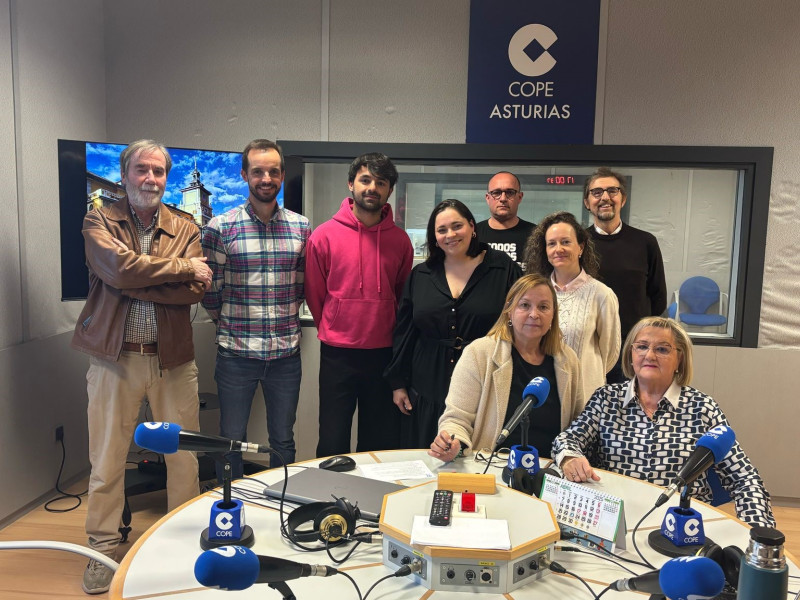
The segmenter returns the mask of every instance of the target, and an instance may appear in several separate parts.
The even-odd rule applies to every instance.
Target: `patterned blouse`
[[[698,439],[715,425],[729,425],[721,409],[712,398],[688,386],[681,387],[674,382],[660,401],[651,419],[646,416],[637,398],[633,381],[603,386],[595,392],[582,412],[569,427],[554,439],[552,455],[559,466],[566,457],[584,455],[592,466],[650,482],[658,486],[669,486],[693,450]],[[770,498],[758,473],[737,441],[725,458],[712,467],[716,472],[722,485],[734,499],[737,516],[748,524],[775,527]],[[705,472],[690,487],[691,496],[705,502],[712,502],[712,491]]]

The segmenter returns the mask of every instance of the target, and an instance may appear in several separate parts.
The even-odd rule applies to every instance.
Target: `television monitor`
[[[119,156],[126,144],[104,143],[59,139],[58,143],[61,252],[61,300],[80,300],[86,298],[88,291],[88,272],[85,262],[84,240],[81,232],[83,219],[87,211],[115,202],[126,195],[120,180]],[[192,220],[202,229],[211,218],[245,202],[248,194],[247,183],[241,178],[241,152],[177,148],[168,147],[173,163],[167,179],[167,186],[162,200],[169,209],[184,217]],[[278,194],[278,203],[283,207],[283,187]]]

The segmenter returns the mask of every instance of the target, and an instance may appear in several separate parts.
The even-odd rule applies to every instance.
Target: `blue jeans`
[[[293,428],[296,418],[302,372],[300,352],[285,358],[267,361],[243,357],[220,347],[217,353],[215,376],[220,404],[220,436],[241,441],[247,441],[246,437],[252,402],[257,386],[260,382],[265,400],[269,446],[281,455],[287,464],[295,462],[295,447]],[[231,464],[232,478],[240,478],[244,475],[241,453],[232,452],[225,455]],[[278,458],[270,455],[270,466],[279,466]],[[221,469],[218,464],[217,475],[221,481]]]

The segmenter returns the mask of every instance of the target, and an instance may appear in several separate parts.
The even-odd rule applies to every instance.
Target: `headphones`
[[[735,590],[737,589],[739,577],[741,560],[744,554],[743,550],[735,546],[728,546],[723,548],[712,542],[704,545],[696,554],[698,556],[704,556],[709,558],[721,566],[726,580],[726,585]]]
[[[560,478],[559,473],[550,468],[546,468],[540,469],[533,477],[524,467],[518,467],[512,470],[504,466],[502,473],[502,480],[513,489],[533,496],[540,497],[545,475]]]
[[[327,543],[339,542],[351,538],[356,528],[356,521],[360,518],[361,514],[357,506],[350,504],[346,498],[342,497],[333,502],[317,502],[306,504],[295,509],[289,514],[286,522],[287,536],[294,543],[319,541]],[[313,522],[313,528],[300,529],[305,523]]]

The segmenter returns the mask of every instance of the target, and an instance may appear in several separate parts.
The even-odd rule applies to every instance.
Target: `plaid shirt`
[[[124,341],[140,344],[146,344],[157,342],[158,334],[155,307],[153,301],[145,301],[131,298],[130,308],[126,319]],[[151,245],[155,233],[159,210],[157,210],[148,226],[143,225],[131,205],[129,206],[136,228],[136,232],[140,246],[140,254],[149,255]]]
[[[219,346],[241,356],[263,360],[272,360],[290,356],[298,351],[301,333],[298,313],[303,296],[306,243],[311,231],[307,217],[278,207],[268,223],[261,222],[248,202],[212,219],[204,229],[202,239],[203,250],[213,274],[212,286],[201,301],[217,325],[217,342]]]

